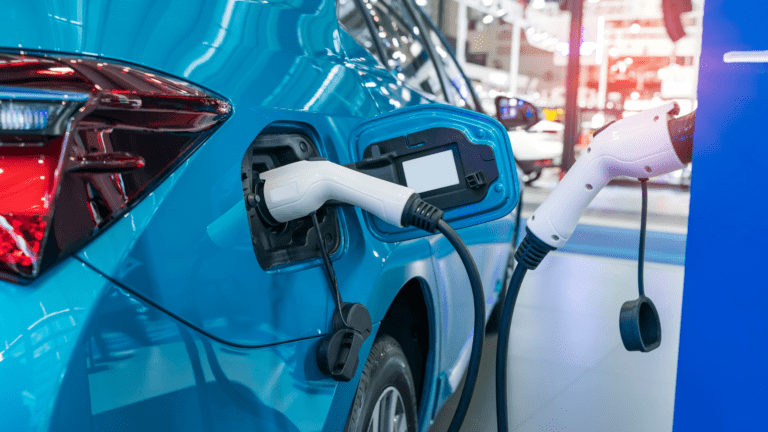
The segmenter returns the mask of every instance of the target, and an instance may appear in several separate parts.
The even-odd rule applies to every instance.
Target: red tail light
[[[40,271],[83,244],[136,203],[197,148],[232,112],[228,102],[188,83],[137,67],[82,58],[58,58],[0,53],[0,275],[15,281],[37,276]]]

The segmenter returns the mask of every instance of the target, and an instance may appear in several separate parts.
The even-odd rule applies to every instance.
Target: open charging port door
[[[309,216],[284,223],[270,223],[269,218],[257,198],[261,173],[298,161],[319,158],[321,154],[316,142],[308,131],[293,127],[272,125],[259,135],[249,147],[243,158],[241,170],[241,179],[253,246],[258,261],[263,270],[282,271],[289,267],[296,269],[296,265],[303,261],[319,258],[321,254],[317,233]],[[341,243],[342,230],[337,210],[329,206],[324,206],[317,210],[320,233],[330,254],[336,253]]]
[[[417,191],[424,200],[445,211],[444,220],[456,229],[491,221],[507,215],[518,203],[519,186],[510,143],[507,131],[497,120],[482,114],[446,105],[428,104],[398,110],[362,123],[355,128],[350,137],[351,160],[358,161],[347,166],[375,177],[409,187]],[[424,231],[414,228],[397,228],[365,212],[365,220],[373,235],[380,240],[390,242],[407,240],[428,235]]]

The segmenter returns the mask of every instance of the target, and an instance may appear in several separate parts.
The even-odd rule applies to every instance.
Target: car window
[[[471,109],[476,111],[476,108],[467,79],[465,78],[448,49],[443,43],[440,37],[432,28],[428,29],[430,34],[430,38],[434,47],[435,55],[437,62],[441,63],[448,81],[446,88],[450,102],[454,105]]]
[[[436,97],[439,101],[446,102],[439,76],[435,66],[430,59],[425,43],[421,37],[421,32],[406,7],[401,0],[362,0],[365,7],[371,15],[375,25],[378,36],[381,40],[386,58],[386,64],[396,77],[403,81],[408,86],[429,96]]]
[[[357,5],[356,0],[337,0],[337,16],[338,22],[347,33],[354,38],[357,43],[368,51],[375,58],[381,63],[381,60],[373,38],[366,23],[364,15]]]

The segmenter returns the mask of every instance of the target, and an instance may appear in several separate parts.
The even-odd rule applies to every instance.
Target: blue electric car
[[[320,237],[308,218],[268,226],[248,200],[260,172],[302,159],[324,158],[343,165],[360,161],[372,141],[393,139],[449,122],[473,142],[508,143],[505,130],[473,129],[473,122],[489,122],[485,115],[455,108],[480,109],[470,85],[438,31],[411,0],[59,0],[28,0],[3,3],[0,31],[0,431],[329,431],[428,430],[442,404],[456,390],[466,369],[472,337],[472,298],[466,273],[454,249],[443,236],[401,232],[351,206],[326,205],[318,211]],[[497,181],[486,185],[488,199],[449,211],[480,268],[489,316],[505,280],[515,221],[508,215],[519,195],[516,174],[500,167]],[[331,331],[335,304],[320,257],[321,246],[329,250],[344,301],[364,304],[374,326],[358,355],[359,363],[352,381],[336,381],[321,371],[316,360],[318,343]],[[495,155],[511,160],[511,149]]]

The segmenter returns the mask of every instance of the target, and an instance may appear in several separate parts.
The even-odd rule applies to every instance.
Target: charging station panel
[[[444,220],[457,229],[491,221],[507,215],[518,203],[519,186],[510,142],[507,131],[497,120],[479,113],[445,105],[430,104],[401,109],[361,123],[351,134],[351,158],[354,162],[349,167],[373,176],[411,188],[417,191],[423,199],[445,211]],[[365,213],[365,219],[374,236],[383,241],[402,241],[427,235],[423,231],[412,228],[399,228]]]

